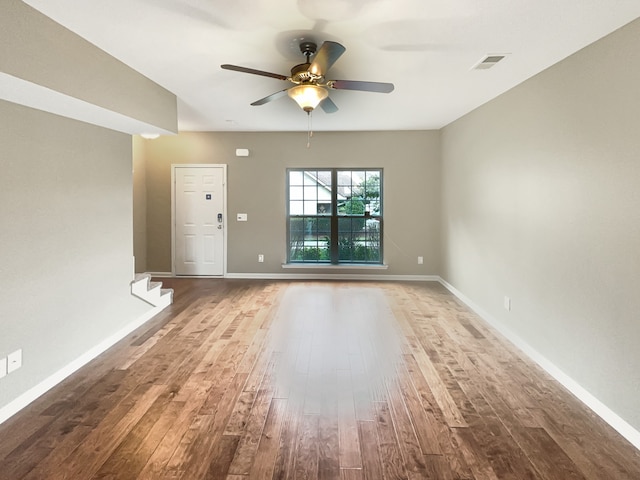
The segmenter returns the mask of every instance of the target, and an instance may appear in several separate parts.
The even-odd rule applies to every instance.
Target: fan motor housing
[[[294,66],[291,70],[291,81],[296,84],[307,83],[316,83],[324,78],[320,75],[316,75],[308,71],[310,63],[304,63]]]
[[[302,54],[306,57],[307,61],[303,64],[295,65],[291,70],[291,81],[296,84],[311,83],[317,83],[323,79],[323,76],[309,72],[310,62],[310,57],[316,53],[317,49],[317,44],[313,42],[308,41],[304,42],[301,42],[299,47]]]

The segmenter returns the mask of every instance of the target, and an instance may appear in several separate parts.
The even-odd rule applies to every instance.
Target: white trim
[[[151,132],[163,135],[175,135],[177,131],[177,124],[170,130],[134,118],[120,112],[103,107],[14,76],[0,71],[0,99],[57,115],[124,133],[133,135],[145,132]]]
[[[441,277],[430,275],[392,275],[370,274],[327,273],[289,273],[285,274],[269,273],[228,273],[225,278],[236,279],[257,279],[280,280],[350,280],[385,281],[431,281],[438,282]]]
[[[227,194],[227,164],[171,164],[171,276],[176,276],[175,273],[175,176],[177,168],[223,168],[223,252],[223,271],[222,276],[217,276],[213,278],[220,278],[226,275],[227,267],[227,233],[228,229]],[[200,276],[194,278],[201,278]]]
[[[0,424],[14,415],[79,369],[84,366],[148,321],[163,310],[165,307],[155,307],[127,325],[84,353],[67,365],[25,392],[9,403],[0,409]]]
[[[344,263],[342,264],[314,263],[284,263],[281,265],[283,269],[322,269],[333,270],[337,269],[352,270],[356,269],[371,270],[386,270],[390,267],[386,264],[359,264],[355,263],[349,264]]]
[[[374,274],[358,274],[336,273],[227,273],[224,278],[237,279],[255,279],[278,280],[332,280],[330,279],[343,280],[402,281],[441,282],[440,276],[435,275],[396,275]],[[223,278],[218,276],[202,277],[204,276],[175,276],[170,272],[145,272],[153,277],[160,278]]]
[[[519,336],[480,307],[468,297],[440,277],[439,282],[478,315],[500,333],[510,342],[541,367],[595,413],[638,449],[640,450],[640,432],[628,423],[558,367],[530,345]]]
[[[172,272],[143,272],[146,274],[150,275],[151,277],[164,278],[173,278],[174,276]]]

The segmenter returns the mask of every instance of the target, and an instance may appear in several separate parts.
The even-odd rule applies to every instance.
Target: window
[[[382,264],[382,169],[288,169],[287,174],[287,226],[288,263],[333,264]]]

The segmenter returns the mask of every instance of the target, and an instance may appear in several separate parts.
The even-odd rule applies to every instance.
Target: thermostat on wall
[[[249,155],[249,150],[247,149],[236,149],[236,156],[239,157],[248,157]]]

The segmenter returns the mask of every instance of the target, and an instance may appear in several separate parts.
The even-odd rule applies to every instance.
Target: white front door
[[[225,166],[186,166],[174,165],[174,271],[175,275],[216,276],[224,276],[225,237],[224,233],[226,221],[225,216]]]

